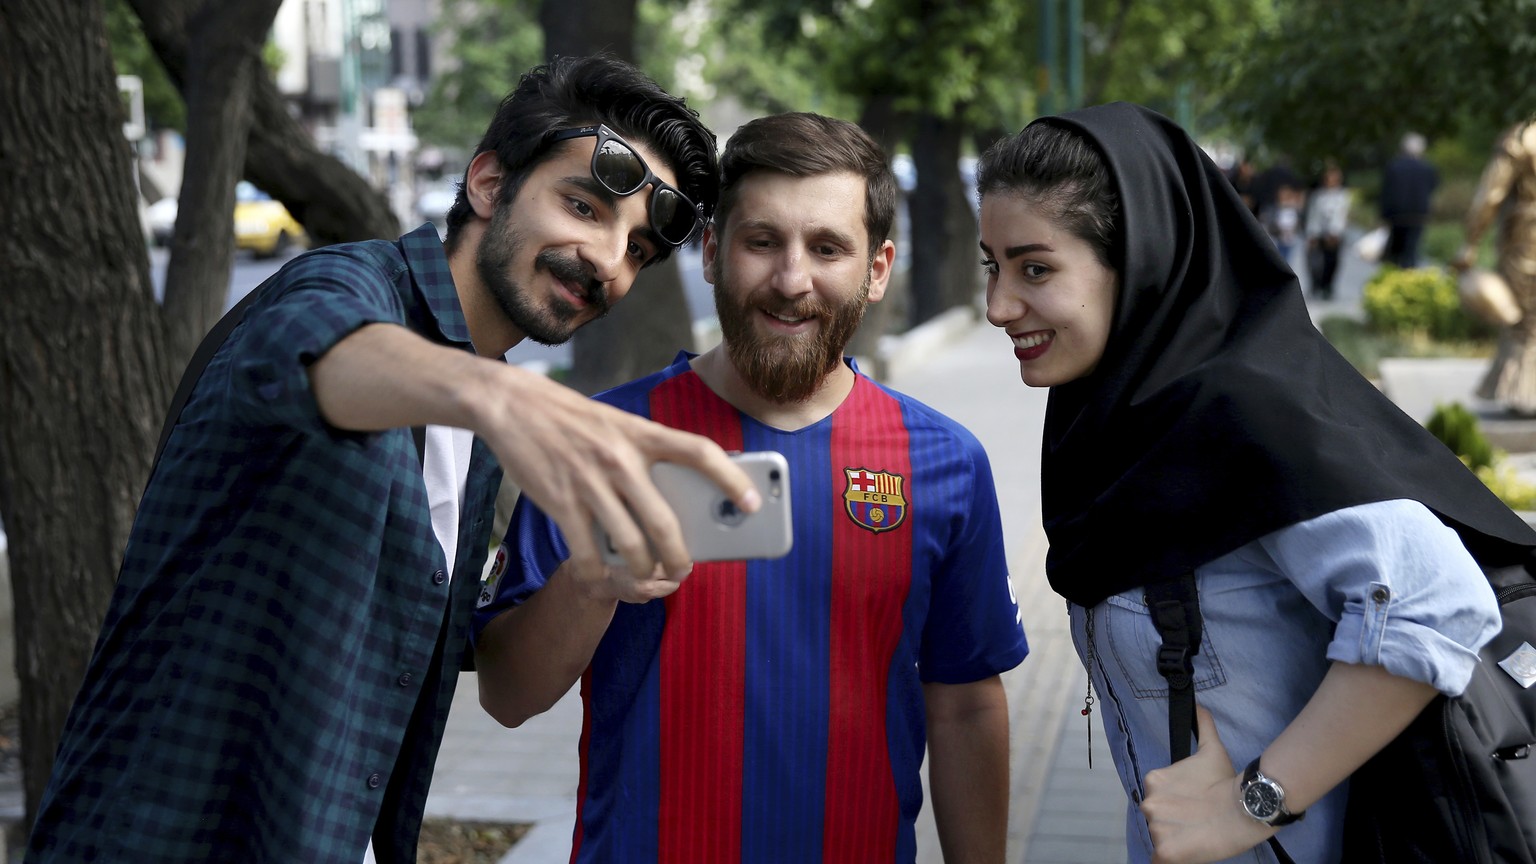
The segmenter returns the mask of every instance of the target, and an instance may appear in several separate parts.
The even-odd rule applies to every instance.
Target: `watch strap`
[[[1281,790],[1282,799],[1277,812],[1273,817],[1267,820],[1258,820],[1274,827],[1281,827],[1299,821],[1305,814],[1305,810],[1293,813],[1285,807],[1283,799],[1283,787],[1272,779],[1262,775],[1259,767],[1261,758],[1256,757],[1248,765],[1242,774],[1241,788],[1245,790],[1251,784],[1257,781],[1262,777]]]

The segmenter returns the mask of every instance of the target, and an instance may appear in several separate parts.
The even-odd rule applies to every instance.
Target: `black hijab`
[[[1042,474],[1043,519],[1050,543],[1046,569],[1053,589],[1075,603],[1092,606],[1111,594],[1174,578],[1279,528],[1352,505],[1397,498],[1419,500],[1451,526],[1483,565],[1515,564],[1536,541],[1536,535],[1442,444],[1389,401],[1332,348],[1310,322],[1297,279],[1217,167],[1176,124],[1146,108],[1118,102],[1039,120],[1075,131],[1094,143],[1106,161],[1121,203],[1113,256],[1122,285],[1105,354],[1091,375],[1051,389],[1046,414]]]

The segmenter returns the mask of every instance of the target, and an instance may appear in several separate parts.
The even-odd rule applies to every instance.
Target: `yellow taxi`
[[[246,180],[237,183],[234,222],[236,248],[250,251],[258,257],[270,257],[286,251],[293,245],[306,246],[308,241],[303,228],[288,212],[283,205]]]

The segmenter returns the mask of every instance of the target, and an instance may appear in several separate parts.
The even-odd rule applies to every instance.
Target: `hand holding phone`
[[[655,462],[651,469],[652,479],[678,518],[687,548],[695,561],[734,560],[781,557],[790,551],[793,541],[789,467],[784,455],[771,450],[731,454],[731,459],[752,479],[762,500],[762,507],[755,513],[749,514],[739,509],[716,485],[694,470],[670,462]],[[602,526],[596,525],[599,551],[610,566],[625,563]]]

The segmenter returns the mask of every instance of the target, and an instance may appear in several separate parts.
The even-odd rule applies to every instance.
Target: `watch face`
[[[1262,782],[1254,782],[1247,785],[1243,794],[1243,801],[1245,809],[1256,819],[1267,820],[1273,817],[1278,811],[1281,805],[1280,797],[1272,785]]]

